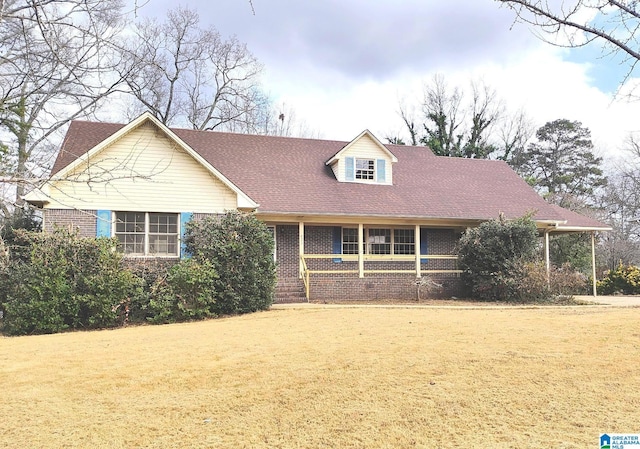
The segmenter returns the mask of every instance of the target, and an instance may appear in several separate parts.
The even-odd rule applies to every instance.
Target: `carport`
[[[591,255],[592,277],[592,293],[595,298],[597,295],[597,287],[595,249],[596,233],[613,230],[611,227],[594,219],[585,216],[564,208],[555,205],[551,205],[563,219],[562,221],[551,221],[545,224],[546,226],[542,228],[543,243],[545,263],[548,276],[551,268],[550,260],[549,239],[551,234],[589,233],[591,237]]]

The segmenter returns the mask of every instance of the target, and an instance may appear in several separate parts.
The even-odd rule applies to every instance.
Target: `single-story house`
[[[547,203],[503,161],[436,157],[428,148],[384,144],[366,129],[351,142],[170,129],[147,112],[126,125],[75,121],[71,124],[54,165],[50,181],[25,198],[43,209],[45,231],[57,226],[73,226],[86,236],[115,236],[128,257],[146,259],[177,259],[182,255],[181,241],[186,221],[231,210],[251,212],[266,223],[275,237],[274,257],[277,262],[278,296],[282,299],[356,299],[415,299],[417,280],[427,277],[443,286],[442,295],[457,295],[460,285],[455,248],[460,235],[467,228],[498,217],[517,218],[531,211],[548,250],[548,235],[554,232],[595,232],[609,229],[605,224]]]

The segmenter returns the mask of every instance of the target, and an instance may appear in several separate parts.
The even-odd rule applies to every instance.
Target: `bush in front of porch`
[[[465,232],[458,243],[459,265],[463,271],[462,278],[470,296],[476,299],[487,301],[492,300],[528,303],[535,302],[550,302],[562,297],[584,290],[587,279],[565,265],[560,269],[554,269],[548,275],[544,265],[539,259],[538,233],[532,217],[528,215],[509,222],[502,217],[482,224],[478,227],[469,229]]]
[[[248,313],[266,309],[272,304],[275,291],[276,279],[275,263],[273,259],[274,240],[266,225],[251,214],[244,214],[237,212],[229,212],[223,215],[190,222],[188,226],[185,241],[188,252],[197,260],[210,262],[218,276],[214,283],[217,299],[216,314]]]

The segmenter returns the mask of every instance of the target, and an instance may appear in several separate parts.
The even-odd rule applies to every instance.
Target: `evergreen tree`
[[[525,150],[520,153],[513,164],[515,169],[552,203],[572,209],[579,208],[589,202],[596,188],[606,185],[606,179],[600,166],[602,158],[595,156],[589,130],[579,122],[565,119],[559,119],[548,123],[536,131],[536,142],[531,143]]]

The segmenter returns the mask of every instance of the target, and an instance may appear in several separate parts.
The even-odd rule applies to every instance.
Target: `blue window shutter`
[[[428,234],[426,228],[420,228],[420,254],[423,255],[427,255],[428,253],[428,245],[427,238]],[[428,259],[424,258],[421,258],[421,263],[427,263]]]
[[[112,237],[111,228],[112,214],[110,210],[97,210],[96,237]]]
[[[353,157],[346,157],[345,160],[345,180],[349,181],[353,181],[354,179],[354,166],[355,162]]]
[[[192,219],[193,213],[189,212],[182,212],[180,215],[180,258],[190,257],[191,254],[189,254],[186,248],[185,239],[186,228],[186,224]]]
[[[382,183],[386,182],[386,161],[383,159],[378,159],[377,162],[377,182]]]
[[[333,250],[333,254],[342,254],[342,227],[333,227],[332,230]],[[341,263],[343,259],[339,258],[334,258],[333,261],[335,263]]]

